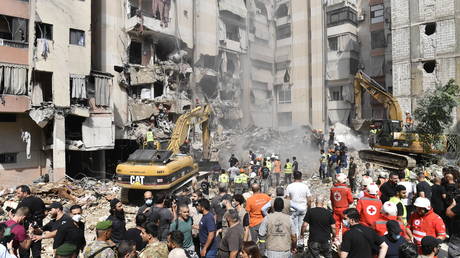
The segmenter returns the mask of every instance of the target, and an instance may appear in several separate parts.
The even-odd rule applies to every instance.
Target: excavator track
[[[411,169],[416,167],[416,160],[410,156],[402,154],[392,152],[376,150],[359,150],[359,156],[361,160],[379,165],[385,168],[400,170],[407,168]]]

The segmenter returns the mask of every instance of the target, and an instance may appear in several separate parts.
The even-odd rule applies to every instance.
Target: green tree
[[[452,114],[453,109],[458,106],[460,92],[460,88],[452,78],[447,84],[437,88],[433,91],[425,94],[418,102],[414,115],[416,122],[416,130],[419,134],[419,138],[425,150],[428,151],[433,147],[438,146],[441,142],[441,136],[444,131],[452,126],[453,121]]]

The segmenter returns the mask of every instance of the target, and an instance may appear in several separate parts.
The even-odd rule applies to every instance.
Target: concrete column
[[[99,166],[97,168],[98,176],[96,177],[104,179],[106,178],[106,171],[105,154],[105,150],[100,150],[95,153],[96,157],[96,161],[97,160],[95,165]]]
[[[66,172],[66,159],[65,154],[66,150],[65,139],[65,117],[61,113],[56,113],[54,117],[53,141],[53,169],[50,175],[50,182],[56,182],[65,178]]]

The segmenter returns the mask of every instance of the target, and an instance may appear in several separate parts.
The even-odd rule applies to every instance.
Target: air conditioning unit
[[[365,16],[363,15],[358,15],[357,18],[358,23],[359,22],[363,22],[365,20]]]

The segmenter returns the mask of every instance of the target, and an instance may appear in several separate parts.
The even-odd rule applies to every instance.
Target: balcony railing
[[[28,42],[14,41],[15,40],[0,39],[0,46],[7,46],[15,48],[28,48]]]

